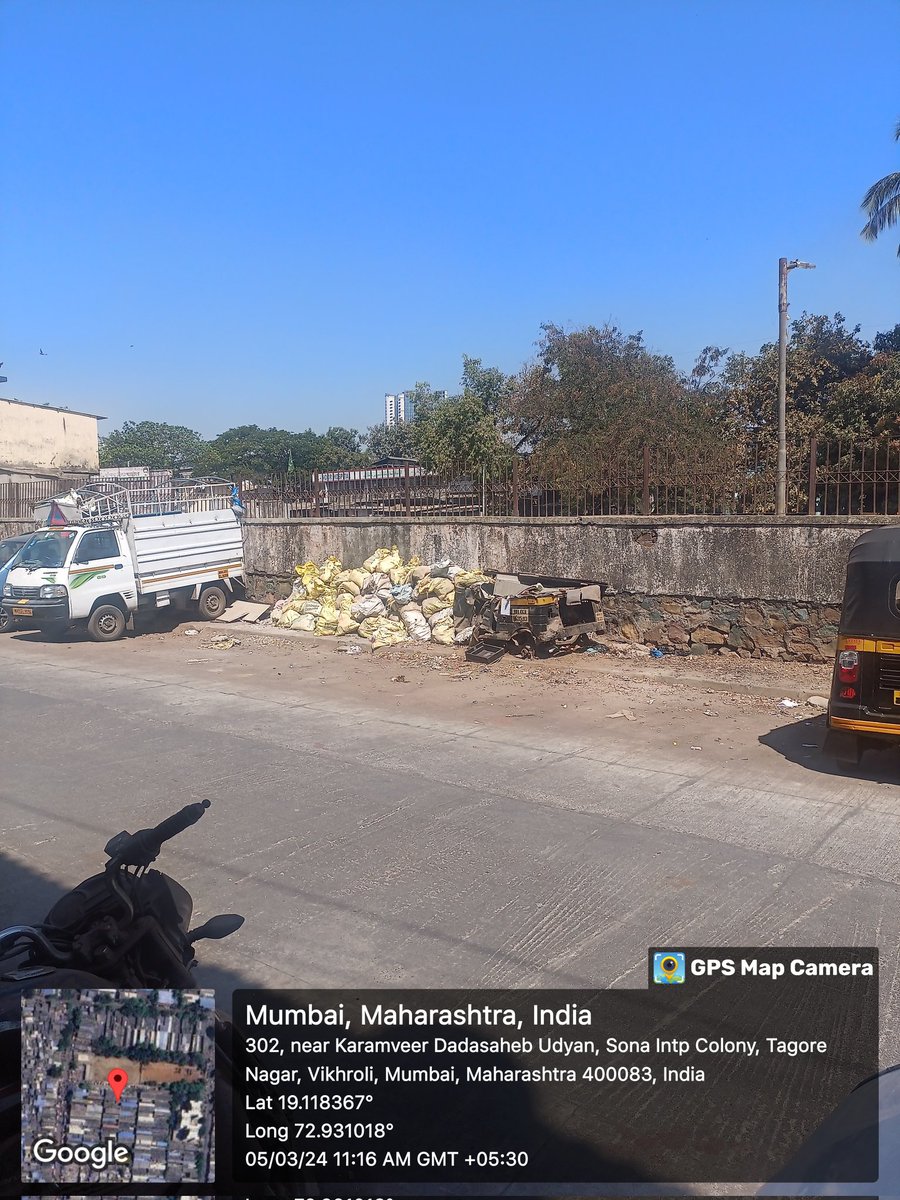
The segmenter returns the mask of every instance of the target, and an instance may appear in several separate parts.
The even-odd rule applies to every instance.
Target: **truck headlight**
[[[63,585],[43,585],[40,590],[40,598],[47,600],[62,598],[66,597],[66,587]]]
[[[12,598],[12,587],[9,583],[3,585],[3,594],[2,592],[4,598]]]

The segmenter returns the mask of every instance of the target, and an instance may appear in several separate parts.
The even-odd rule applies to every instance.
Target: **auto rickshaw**
[[[900,525],[887,525],[871,529],[860,536],[850,550],[832,684],[827,716],[828,729],[824,749],[835,756],[841,766],[856,767],[866,749],[883,749],[900,744]]]

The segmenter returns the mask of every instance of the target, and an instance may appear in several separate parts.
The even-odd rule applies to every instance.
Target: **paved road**
[[[576,721],[556,703],[538,720],[501,723],[450,708],[441,716],[413,704],[375,712],[353,688],[320,687],[314,675],[291,689],[262,658],[249,665],[213,652],[201,661],[153,648],[58,646],[15,635],[0,642],[0,702],[4,742],[0,805],[0,921],[37,919],[51,897],[98,866],[109,833],[150,824],[187,801],[210,795],[215,807],[165,855],[165,867],[193,891],[201,918],[219,910],[244,912],[246,927],[227,943],[205,944],[205,981],[224,989],[240,984],[335,986],[639,986],[648,944],[878,944],[882,949],[884,1061],[900,1061],[897,949],[900,938],[900,790],[890,781],[898,760],[888,757],[869,778],[847,779],[812,768],[792,748],[811,736],[797,728],[756,741],[738,757],[700,755],[637,723]]]

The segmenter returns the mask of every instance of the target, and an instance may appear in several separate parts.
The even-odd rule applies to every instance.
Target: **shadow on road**
[[[526,1083],[485,1090],[479,1109],[464,1114],[464,1120],[486,1130],[501,1125],[513,1128],[522,1145],[543,1147],[551,1161],[574,1165],[597,1184],[604,1181],[603,1194],[659,1194],[662,1189],[629,1162],[600,1154],[590,1140],[566,1135],[543,1119],[538,1090]],[[0,1100],[7,1099],[5,1104],[0,1103],[0,1196],[18,1195],[20,1102],[18,1098],[21,1049],[17,1017],[19,992],[23,984],[0,984],[0,1030]],[[66,884],[45,876],[0,850],[0,926],[40,923],[55,901],[67,890]],[[217,1102],[217,1195],[227,1194],[233,1173],[230,1127],[235,1118],[231,1090],[220,1086]],[[215,966],[203,969],[201,943],[198,948],[202,962],[196,972],[198,986],[215,988],[217,1008],[230,1014],[235,989],[260,988],[260,982],[236,970]],[[488,1194],[505,1190],[503,1185],[475,1185],[462,1185],[460,1194]],[[586,1194],[591,1184],[568,1184],[552,1188],[555,1194]],[[396,1186],[396,1194],[423,1194],[427,1189],[418,1184]],[[267,1194],[291,1196],[298,1189],[293,1184],[273,1187]],[[82,1195],[94,1195],[103,1189],[99,1184],[78,1184]],[[669,1185],[664,1190],[668,1196],[684,1195],[690,1190]],[[235,956],[240,957],[240,930],[233,938]],[[178,1188],[168,1184],[160,1193],[178,1194]],[[304,1194],[313,1194],[310,1180],[303,1182]],[[5,959],[3,969],[12,970],[16,963]],[[414,1113],[415,1097],[410,1093],[409,1102]],[[89,874],[92,864],[85,864],[85,874]]]
[[[793,721],[759,737],[759,743],[779,753],[788,760],[816,773],[880,783],[900,784],[900,749],[870,750],[865,752],[858,767],[850,769],[839,766],[833,757],[823,752],[823,745],[827,731],[825,714],[820,714],[806,719]]]

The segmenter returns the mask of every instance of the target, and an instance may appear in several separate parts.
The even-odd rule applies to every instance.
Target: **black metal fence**
[[[488,468],[460,462],[442,470],[432,470],[413,463],[342,471],[310,471],[239,481],[241,501],[249,518],[402,517],[426,516],[551,517],[638,515],[774,515],[777,465],[774,443],[717,444],[703,449],[673,445],[645,446],[633,452],[606,456],[587,453],[575,458],[522,457]],[[900,516],[900,441],[850,442],[814,438],[788,446],[786,492],[789,515],[867,515]],[[74,480],[0,484],[0,518],[29,520],[35,504],[72,486]]]
[[[649,446],[608,459],[586,457],[562,463],[531,457],[488,468],[462,463],[438,471],[416,466],[337,472],[300,472],[241,484],[241,497],[248,516],[263,518],[373,516],[395,517],[426,516],[551,517],[637,515],[764,515],[776,512],[777,456],[773,444],[748,443],[705,450]],[[900,442],[854,443],[813,439],[788,447],[786,493],[789,515],[900,515]]]

